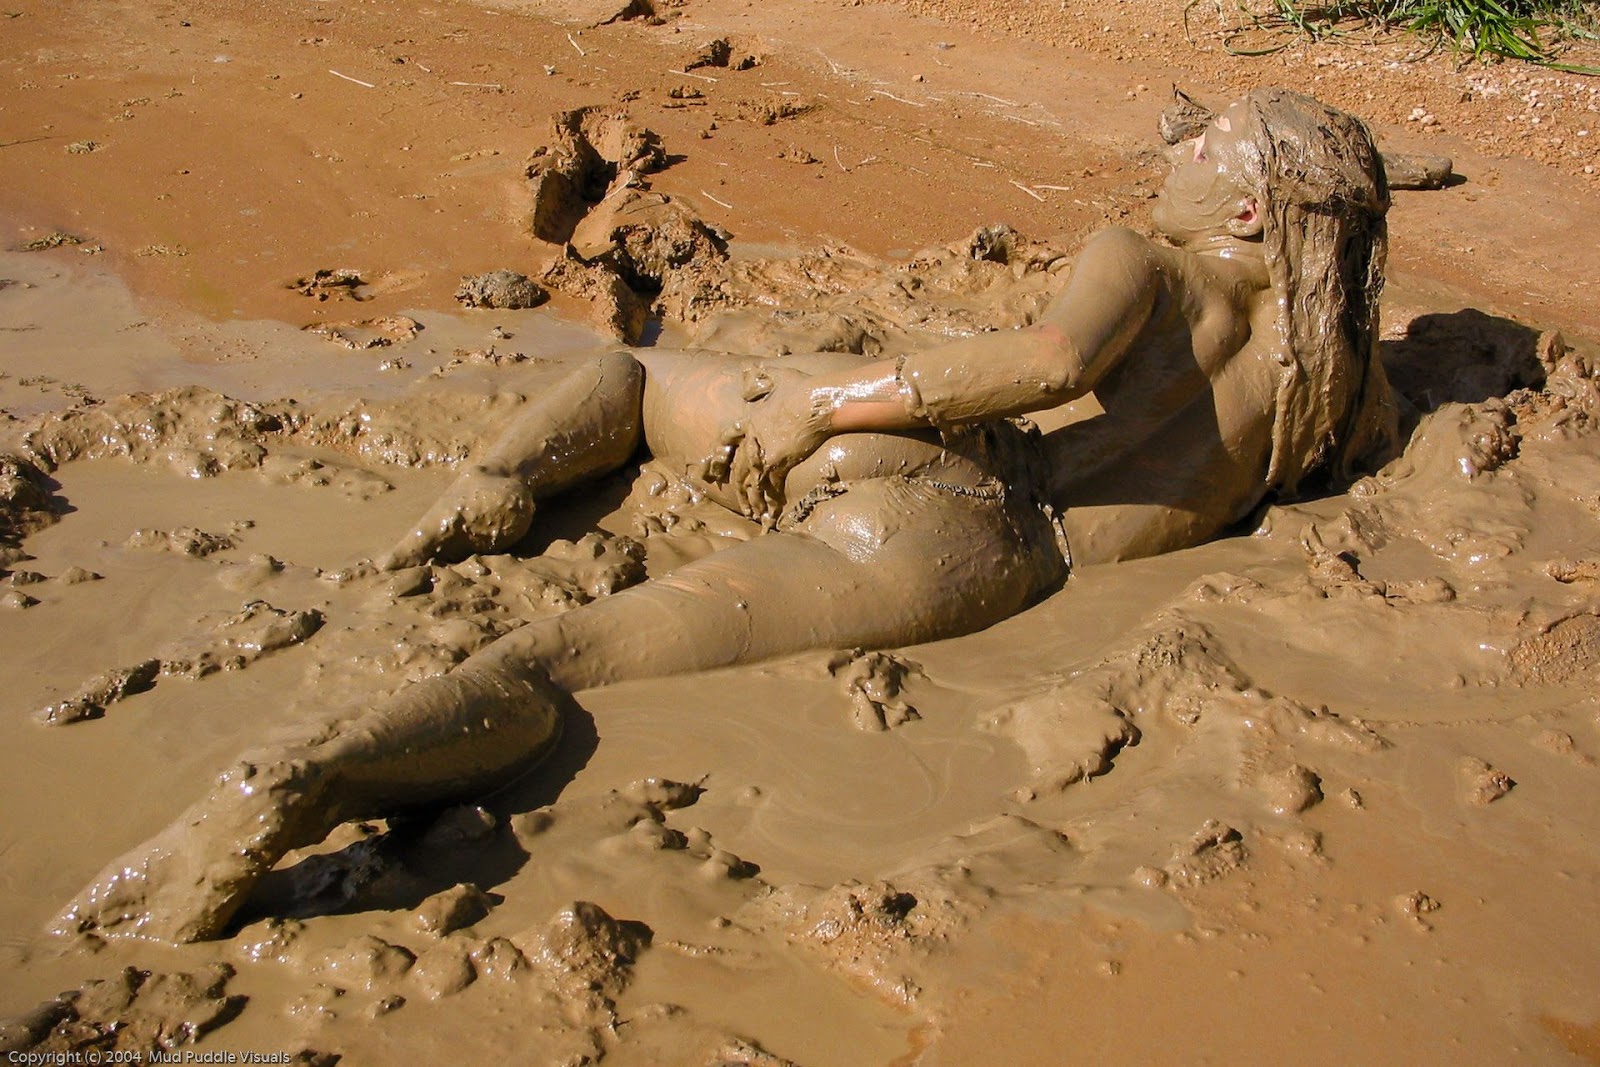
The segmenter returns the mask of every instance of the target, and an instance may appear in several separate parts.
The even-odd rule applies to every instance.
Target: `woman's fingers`
[[[759,485],[763,468],[763,455],[759,439],[753,435],[747,435],[740,445],[734,462],[737,477],[736,492],[741,513],[750,518],[760,518],[761,504]]]
[[[769,528],[775,527],[784,503],[783,489],[786,472],[773,467],[763,470],[760,485],[760,491],[762,495],[763,524]]]

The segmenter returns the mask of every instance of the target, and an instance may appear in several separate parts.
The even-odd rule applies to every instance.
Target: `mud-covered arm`
[[[1128,229],[1103,230],[1083,248],[1066,286],[1035,325],[1019,330],[985,334],[906,356],[890,371],[867,367],[855,381],[817,380],[812,383],[813,403],[827,413],[831,432],[898,429],[926,425],[951,425],[1026,414],[1059,406],[1085,394],[1120,360],[1151,315],[1160,289],[1157,254],[1147,239]]]
[[[1153,311],[1161,287],[1158,254],[1147,239],[1127,229],[1112,229],[1095,236],[1082,250],[1067,285],[1035,325],[1019,330],[984,334],[906,356],[892,365],[878,364],[809,379],[803,388],[775,393],[753,404],[734,436],[741,441],[734,466],[746,514],[770,518],[781,499],[782,478],[833,434],[962,424],[1050,409],[1084,394],[1123,357]]]

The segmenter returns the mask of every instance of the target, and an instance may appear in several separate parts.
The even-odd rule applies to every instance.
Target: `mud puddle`
[[[120,1023],[130,1040],[338,1051],[364,1061],[426,1046],[539,1059],[769,1063],[965,1062],[998,1039],[1013,1059],[1055,1058],[1067,1033],[1092,1034],[1082,1004],[1170,1000],[1173,973],[1222,1016],[1241,1015],[1268,991],[1299,1014],[1272,1039],[1367,1048],[1390,1011],[1507,1054],[1559,1055],[1586,1020],[1586,896],[1600,881],[1586,804],[1600,745],[1592,690],[1600,504],[1580,490],[1595,460],[1593,357],[1548,344],[1537,385],[1423,414],[1405,457],[1349,494],[1268,513],[1261,531],[1148,561],[1082,568],[1059,595],[985,633],[892,653],[904,706],[890,729],[864,729],[856,679],[892,664],[823,651],[756,667],[585,692],[563,747],[539,775],[474,805],[343,830],[285,863],[228,939],[180,950],[125,944],[68,954],[35,932],[101,861],[160,826],[232,753],[291,725],[338,715],[449,665],[520,622],[600,595],[638,560],[619,547],[628,530],[670,559],[673,536],[600,499],[580,508],[610,534],[388,578],[348,569],[394,537],[479,441],[484,412],[515,410],[523,391],[485,388],[504,374],[553,375],[562,364],[463,363],[415,391],[241,404],[205,390],[173,390],[28,416],[23,440],[50,470],[58,520],[29,533],[9,570],[4,646],[13,687],[5,729],[6,1003],[18,1010],[75,987],[78,1034]],[[1200,1056],[1263,1048],[1258,1032],[1232,1029],[1190,1039]],[[1433,388],[1465,389],[1516,355],[1494,349]],[[94,697],[84,717],[45,726],[38,714],[78,692]],[[1531,972],[1517,958],[1529,922],[1541,956]],[[1341,1022],[1359,1004],[1371,1004],[1370,1030]]]
[[[628,477],[544,514],[542,533],[514,552],[378,576],[352,565],[386,547],[487,437],[600,336],[540,310],[366,310],[309,267],[303,322],[149,322],[113,278],[59,248],[0,260],[24,285],[0,290],[21,353],[0,385],[12,443],[53,502],[28,496],[8,527],[0,638],[5,673],[0,1014],[24,1013],[66,988],[80,995],[32,1017],[70,1047],[314,1050],[366,1063],[448,1051],[465,1060],[846,1064],[1236,1057],[1311,1043],[1375,1059],[1447,1032],[1481,1055],[1580,1056],[1596,993],[1592,790],[1600,748],[1600,497],[1595,354],[1433,294],[1400,294],[1386,337],[1391,375],[1414,406],[1407,454],[1348,493],[1261,515],[1259,528],[1162,559],[1081,569],[1057,596],[981,634],[877,657],[830,649],[773,664],[584,692],[562,747],[538,775],[475,803],[343,828],[280,866],[229,937],[180,950],[126,943],[68,952],[39,931],[103,862],[164,824],[235,753],[290,727],[337,718],[451,666],[519,625],[600,597],[686,554],[687,512],[642,513]],[[1028,322],[1069,261],[1058,248],[997,225],[887,264],[842,247],[717,259],[703,224],[625,182],[570,220],[619,245],[557,269],[608,323],[637,326],[643,266],[673,338],[764,354],[828,347],[891,355],[949,336]],[[667,249],[630,213],[662,211],[702,254],[663,272]]]

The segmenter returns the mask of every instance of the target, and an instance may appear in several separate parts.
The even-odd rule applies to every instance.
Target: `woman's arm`
[[[1130,230],[1118,228],[1100,232],[1085,245],[1062,292],[1058,294],[1035,325],[1018,331],[987,334],[907,356],[898,367],[905,401],[926,424],[951,425],[1022,415],[1056,407],[1084,395],[1121,359],[1152,314],[1161,288],[1158,253],[1147,239]]]
[[[781,500],[782,477],[835,433],[904,430],[933,425],[956,425],[1050,409],[1085,394],[1122,358],[1154,310],[1161,286],[1158,253],[1147,239],[1128,229],[1116,228],[1100,232],[1084,246],[1066,286],[1032,327],[975,336],[904,357],[892,365],[876,364],[807,380],[805,389],[778,392],[750,406],[733,468],[748,515],[770,517]]]

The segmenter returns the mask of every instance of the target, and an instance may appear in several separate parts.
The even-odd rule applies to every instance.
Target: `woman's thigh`
[[[801,521],[684,566],[664,576],[514,632],[481,654],[488,661],[502,658],[543,666],[557,683],[572,690],[632,678],[655,677],[761,660],[814,648],[895,646],[960,635],[987,627],[1023,609],[1060,581],[1065,569],[1038,515],[1039,530],[1001,501],[967,497],[912,480],[885,478],[858,483],[816,504]]]

